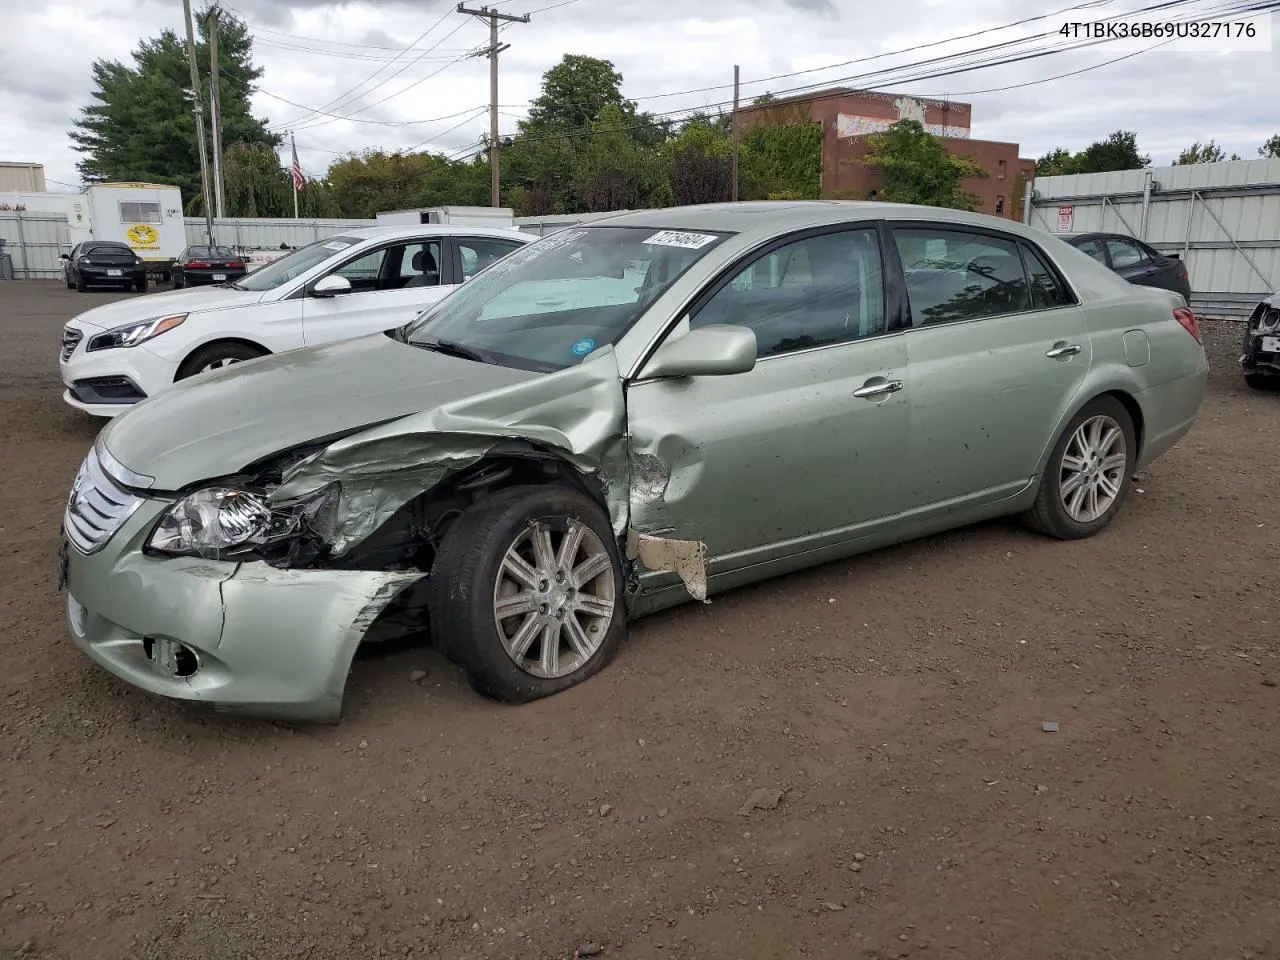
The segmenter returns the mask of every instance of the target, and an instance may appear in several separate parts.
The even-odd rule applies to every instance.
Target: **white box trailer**
[[[88,240],[118,241],[126,244],[147,263],[152,272],[167,274],[169,266],[187,245],[180,189],[172,186],[130,182],[91,185],[83,194],[59,193],[0,193],[0,207],[63,214],[67,218],[69,248],[62,253],[69,253],[71,247]]]
[[[514,211],[510,208],[467,206],[444,206],[380,212],[376,214],[376,222],[380,225],[446,224],[481,227],[510,228],[514,227]]]

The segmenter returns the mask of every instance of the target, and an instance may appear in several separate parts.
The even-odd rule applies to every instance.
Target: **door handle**
[[[854,397],[867,399],[897,392],[903,388],[903,382],[899,380],[885,380],[880,382],[867,384],[853,392]]]
[[[1074,344],[1067,344],[1056,345],[1046,353],[1046,357],[1055,359],[1073,356],[1079,354],[1082,350],[1081,346]]]

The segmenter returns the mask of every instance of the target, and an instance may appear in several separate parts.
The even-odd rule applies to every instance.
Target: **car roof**
[[[464,225],[458,224],[414,224],[400,226],[386,225],[334,230],[325,237],[330,238],[339,236],[358,239],[398,239],[418,237],[462,235],[475,236],[489,236],[505,238],[516,238],[528,241],[538,237],[519,232],[515,226],[502,228]]]
[[[1045,232],[1004,217],[930,206],[873,201],[797,200],[793,201],[742,201],[625,212],[618,215],[590,221],[582,226],[612,226],[714,232],[775,234],[860,220],[918,220],[1000,230],[1040,242]]]

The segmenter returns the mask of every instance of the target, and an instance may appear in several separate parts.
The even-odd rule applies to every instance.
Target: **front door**
[[[711,575],[808,552],[864,536],[901,508],[901,450],[908,427],[908,395],[904,335],[887,329],[883,261],[874,227],[804,235],[766,250],[733,276],[713,285],[694,307],[682,329],[713,324],[745,325],[757,334],[756,368],[743,374],[643,381],[629,385],[627,398],[632,467],[631,526],[643,534],[706,543]],[[645,580],[651,588],[670,578],[650,574]]]
[[[389,329],[408,322],[424,309],[446,296],[455,287],[446,283],[453,278],[442,274],[443,245],[440,239],[397,242],[359,255],[325,274],[342,276],[351,284],[351,292],[320,298],[311,293],[309,283],[303,310],[303,335],[307,346],[356,337]]]
[[[893,231],[905,278],[912,322],[906,338],[912,397],[906,461],[909,509],[928,512],[997,501],[1022,490],[1034,478],[1044,449],[1056,441],[1055,428],[1075,399],[1091,363],[1091,346],[1083,315],[1050,265],[1034,247],[1005,234],[936,227],[901,227]]]

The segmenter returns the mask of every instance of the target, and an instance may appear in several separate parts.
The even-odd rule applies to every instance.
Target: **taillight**
[[[204,262],[196,261],[191,261],[186,264],[186,268],[208,268],[209,264]]]
[[[226,264],[229,269],[244,269],[245,265],[243,261],[231,261]]]
[[[1187,307],[1179,307],[1174,309],[1173,314],[1174,318],[1199,342],[1201,342],[1201,337],[1198,324],[1198,320],[1193,311]]]

